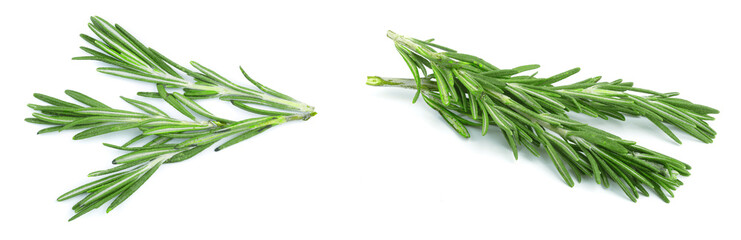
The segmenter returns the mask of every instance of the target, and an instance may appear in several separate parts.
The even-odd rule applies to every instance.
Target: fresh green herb
[[[316,114],[314,108],[267,87],[252,79],[243,71],[244,76],[260,90],[252,89],[234,84],[210,70],[196,63],[191,64],[201,72],[194,72],[178,65],[151,49],[144,46],[118,25],[112,26],[99,17],[93,17],[90,26],[93,31],[102,41],[83,35],[81,36],[103,52],[82,48],[93,56],[74,58],[96,60],[116,66],[99,68],[99,72],[157,84],[157,93],[139,93],[144,96],[161,98],[190,120],[182,120],[171,117],[160,109],[146,102],[122,97],[125,101],[142,111],[136,112],[112,108],[96,99],[75,91],[67,90],[65,94],[81,103],[74,103],[38,93],[33,95],[38,99],[51,105],[28,104],[36,113],[27,122],[52,126],[40,130],[38,134],[76,129],[84,129],[72,138],[77,140],[125,130],[138,130],[140,134],[120,146],[104,143],[108,147],[129,152],[113,160],[114,167],[89,173],[89,177],[99,178],[63,194],[57,200],[62,201],[80,195],[86,196],[73,207],[75,214],[70,221],[109,202],[108,212],[126,200],[164,164],[187,160],[223,139],[231,138],[214,149],[218,151],[250,138],[274,126],[290,121],[307,120]],[[192,99],[211,98],[216,97],[229,101],[239,108],[264,116],[235,121],[216,116]],[[186,73],[191,79],[180,76],[172,67]],[[168,92],[166,88],[181,88],[184,92]],[[196,121],[196,114],[205,117],[207,121]],[[260,105],[271,110],[248,105]],[[146,143],[136,144],[148,139]]]
[[[635,202],[640,195],[649,195],[644,187],[649,187],[665,202],[682,183],[676,176],[689,176],[689,165],[670,157],[637,145],[633,141],[625,140],[615,135],[569,118],[565,112],[575,112],[605,119],[611,118],[624,120],[626,114],[646,117],[675,141],[681,142],[665,124],[671,124],[704,142],[711,143],[716,133],[705,121],[714,119],[709,114],[719,113],[715,109],[674,97],[679,93],[661,93],[645,89],[633,87],[633,83],[618,80],[610,82],[600,82],[600,77],[594,77],[572,84],[555,86],[554,84],[579,72],[579,67],[545,78],[539,78],[532,74],[521,74],[526,71],[537,69],[540,65],[528,65],[507,69],[501,69],[476,56],[459,53],[454,50],[433,43],[399,35],[389,30],[387,36],[394,41],[396,48],[413,74],[414,79],[369,77],[367,84],[375,86],[390,86],[417,89],[414,101],[421,95],[427,105],[439,112],[445,121],[463,137],[468,138],[470,134],[466,126],[477,126],[482,128],[482,136],[487,133],[490,125],[497,126],[503,134],[515,157],[518,157],[518,146],[523,146],[533,154],[539,157],[538,146],[543,147],[561,176],[570,187],[574,185],[573,174],[579,182],[582,176],[592,176],[597,183],[609,187],[610,180],[618,184],[628,197]]]

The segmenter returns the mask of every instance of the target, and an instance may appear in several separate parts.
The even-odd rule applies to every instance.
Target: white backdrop
[[[528,238],[577,239],[623,239],[627,237],[737,238],[740,211],[737,172],[741,166],[737,153],[739,68],[741,61],[738,6],[732,2],[706,1],[694,4],[675,1],[623,1],[602,4],[595,1],[441,1],[370,1],[365,3],[312,1],[263,1],[259,3],[207,1],[164,3],[156,1],[119,1],[115,3],[55,1],[44,2],[14,1],[0,8],[3,127],[3,156],[0,162],[0,239],[120,239],[164,237],[186,239],[498,239]],[[437,39],[438,43],[485,58],[496,65],[506,67],[536,63],[542,65],[541,74],[550,75],[577,66],[583,69],[574,79],[600,75],[609,80],[622,78],[639,86],[665,92],[678,91],[687,99],[718,108],[721,112],[711,124],[719,133],[714,144],[704,144],[680,132],[684,144],[678,146],[645,119],[631,118],[624,122],[577,118],[692,164],[692,172],[669,205],[654,196],[631,202],[616,185],[606,191],[589,179],[569,189],[547,159],[522,151],[516,162],[497,130],[484,137],[475,134],[470,140],[459,138],[435,112],[422,103],[411,105],[413,91],[365,86],[366,75],[409,77],[408,69],[384,34],[390,29],[403,35]],[[240,64],[258,81],[317,107],[318,115],[306,122],[289,123],[218,153],[209,151],[185,162],[163,166],[136,194],[108,215],[101,208],[69,223],[73,201],[55,202],[57,195],[86,182],[86,173],[109,167],[111,160],[121,153],[101,146],[102,142],[123,143],[132,132],[72,142],[73,132],[35,135],[43,127],[22,121],[32,113],[24,104],[35,103],[34,92],[63,97],[65,88],[84,92],[116,107],[130,109],[118,96],[134,97],[137,91],[152,91],[151,85],[107,76],[94,70],[103,64],[69,60],[84,53],[78,47],[86,44],[77,34],[90,32],[86,25],[93,14],[122,25],[145,43],[182,64],[193,59],[246,86],[238,70]],[[231,107],[212,100],[204,104],[218,114],[237,115]]]

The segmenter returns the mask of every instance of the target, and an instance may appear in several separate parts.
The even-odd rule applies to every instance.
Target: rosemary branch
[[[289,121],[307,120],[316,114],[313,107],[265,86],[251,78],[240,68],[243,74],[258,89],[253,89],[238,85],[195,62],[190,63],[198,72],[183,67],[142,44],[120,26],[110,24],[101,18],[92,16],[91,29],[101,41],[83,34],[83,38],[101,51],[81,47],[92,56],[78,57],[73,59],[101,61],[115,66],[98,68],[98,72],[156,84],[157,92],[139,92],[140,96],[162,99],[190,120],[182,120],[171,117],[163,111],[146,102],[122,97],[123,100],[142,111],[136,112],[112,108],[102,102],[76,91],[68,90],[64,93],[83,104],[69,102],[42,94],[33,94],[36,98],[51,105],[28,104],[35,112],[31,118],[26,118],[27,122],[52,126],[40,130],[38,134],[77,129],[84,129],[72,138],[76,140],[132,129],[136,129],[142,133],[120,146],[104,143],[108,147],[129,152],[113,160],[114,167],[89,173],[89,177],[99,178],[61,195],[57,201],[63,201],[81,195],[86,196],[72,207],[75,213],[71,221],[109,202],[108,213],[127,199],[164,164],[187,160],[223,139],[230,138],[213,150],[218,151],[250,138],[271,128]],[[236,107],[262,116],[236,121],[216,116],[193,100],[204,98],[217,98],[230,102]],[[208,121],[196,121],[196,114],[205,117]],[[182,77],[173,68],[185,73],[189,78]],[[182,89],[182,92],[169,92],[168,88]],[[152,139],[138,146],[132,146],[148,138]]]
[[[538,157],[537,147],[542,146],[565,182],[570,186],[574,185],[571,173],[580,181],[583,175],[593,177],[597,183],[609,187],[610,181],[616,182],[632,201],[636,201],[639,195],[649,195],[644,186],[651,188],[665,202],[682,183],[676,176],[689,176],[690,165],[638,145],[633,141],[625,140],[613,134],[570,119],[565,113],[570,111],[606,119],[610,118],[625,120],[625,114],[646,117],[675,141],[681,142],[665,124],[672,124],[703,142],[711,143],[716,133],[705,121],[714,119],[707,114],[719,113],[715,109],[674,97],[679,93],[659,93],[651,90],[633,87],[633,83],[618,80],[610,82],[600,82],[601,77],[595,77],[571,84],[558,86],[554,84],[578,72],[577,68],[546,78],[536,78],[536,74],[518,75],[523,72],[536,69],[540,65],[528,65],[507,69],[500,69],[476,56],[459,53],[452,49],[427,41],[401,36],[389,30],[387,36],[394,41],[396,48],[410,69],[414,78],[410,79],[369,76],[366,84],[374,86],[390,86],[417,89],[413,102],[421,96],[429,106],[439,112],[445,121],[463,137],[470,137],[467,126],[481,127],[482,135],[486,135],[490,125],[497,126],[503,134],[515,157],[518,158],[518,146],[523,146]]]

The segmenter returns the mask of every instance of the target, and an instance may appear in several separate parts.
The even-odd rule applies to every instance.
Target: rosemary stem
[[[366,84],[374,86],[403,88],[416,90],[417,87],[415,83],[414,79],[400,78],[384,78],[376,76],[368,76]],[[430,82],[430,78],[421,78],[422,82],[421,86],[423,91],[437,90],[436,84],[431,81]]]
[[[309,112],[303,112],[291,115],[285,116],[286,120],[286,121],[303,120],[307,120],[312,117],[316,115],[317,113],[313,111]]]
[[[302,112],[306,113],[310,113],[314,112],[314,107],[308,105],[302,102],[296,101],[288,100],[270,95],[269,94],[261,93],[260,96],[261,99],[266,101],[284,105],[290,106],[295,108]]]

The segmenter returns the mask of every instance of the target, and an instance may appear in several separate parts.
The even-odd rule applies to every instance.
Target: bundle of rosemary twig
[[[538,146],[542,146],[565,182],[570,186],[574,185],[571,173],[580,181],[583,175],[593,177],[597,183],[609,187],[610,181],[616,182],[633,202],[641,195],[649,196],[644,186],[651,188],[665,202],[682,183],[676,176],[688,176],[690,168],[688,164],[638,145],[633,141],[625,140],[615,135],[569,118],[566,112],[575,112],[605,119],[611,118],[625,120],[625,115],[642,116],[647,118],[676,142],[681,142],[665,124],[671,124],[704,142],[711,143],[716,133],[705,121],[714,119],[709,114],[719,113],[715,109],[675,97],[679,93],[661,93],[651,90],[633,87],[633,83],[620,80],[609,82],[600,82],[601,77],[595,77],[567,85],[553,85],[580,71],[576,68],[545,78],[539,78],[534,74],[520,74],[526,71],[537,69],[540,65],[528,65],[507,69],[501,69],[476,56],[459,53],[452,49],[433,43],[431,39],[425,41],[399,35],[389,30],[387,36],[394,41],[396,48],[413,74],[413,79],[368,76],[367,84],[375,86],[391,86],[416,89],[413,103],[421,95],[428,106],[438,111],[445,121],[464,138],[470,137],[467,126],[480,126],[484,136],[492,124],[501,130],[516,159],[518,155],[518,146],[523,146],[533,154],[539,157]]]
[[[139,92],[141,96],[163,99],[172,107],[186,116],[188,120],[174,118],[147,102],[121,97],[127,102],[143,112],[134,112],[112,108],[91,97],[75,91],[66,90],[67,95],[83,104],[81,105],[38,93],[33,96],[49,105],[44,106],[32,104],[27,105],[37,112],[27,122],[53,126],[40,130],[38,134],[76,129],[84,129],[72,138],[77,140],[130,129],[137,129],[142,133],[120,146],[104,143],[107,147],[129,151],[113,160],[114,167],[90,173],[89,177],[101,177],[64,194],[57,199],[61,201],[80,195],[86,196],[73,207],[75,214],[70,221],[110,201],[107,211],[111,211],[134,193],[162,164],[178,162],[189,159],[222,139],[232,137],[214,149],[218,151],[250,138],[276,125],[295,120],[307,120],[316,114],[312,107],[267,87],[252,79],[241,68],[243,75],[259,89],[252,89],[238,85],[195,62],[190,62],[197,72],[181,66],[141,43],[119,25],[112,25],[99,17],[92,17],[90,28],[101,40],[83,34],[81,37],[101,51],[80,47],[91,56],[77,57],[73,59],[99,61],[116,66],[97,68],[103,73],[156,84],[157,92]],[[264,116],[235,121],[216,116],[194,101],[202,98],[218,98],[231,103],[241,109]],[[209,119],[206,121],[196,121],[196,114]],[[183,92],[168,92],[172,88],[182,88]],[[175,69],[183,72],[191,78],[182,77]],[[134,147],[139,142],[149,138],[148,142]]]

